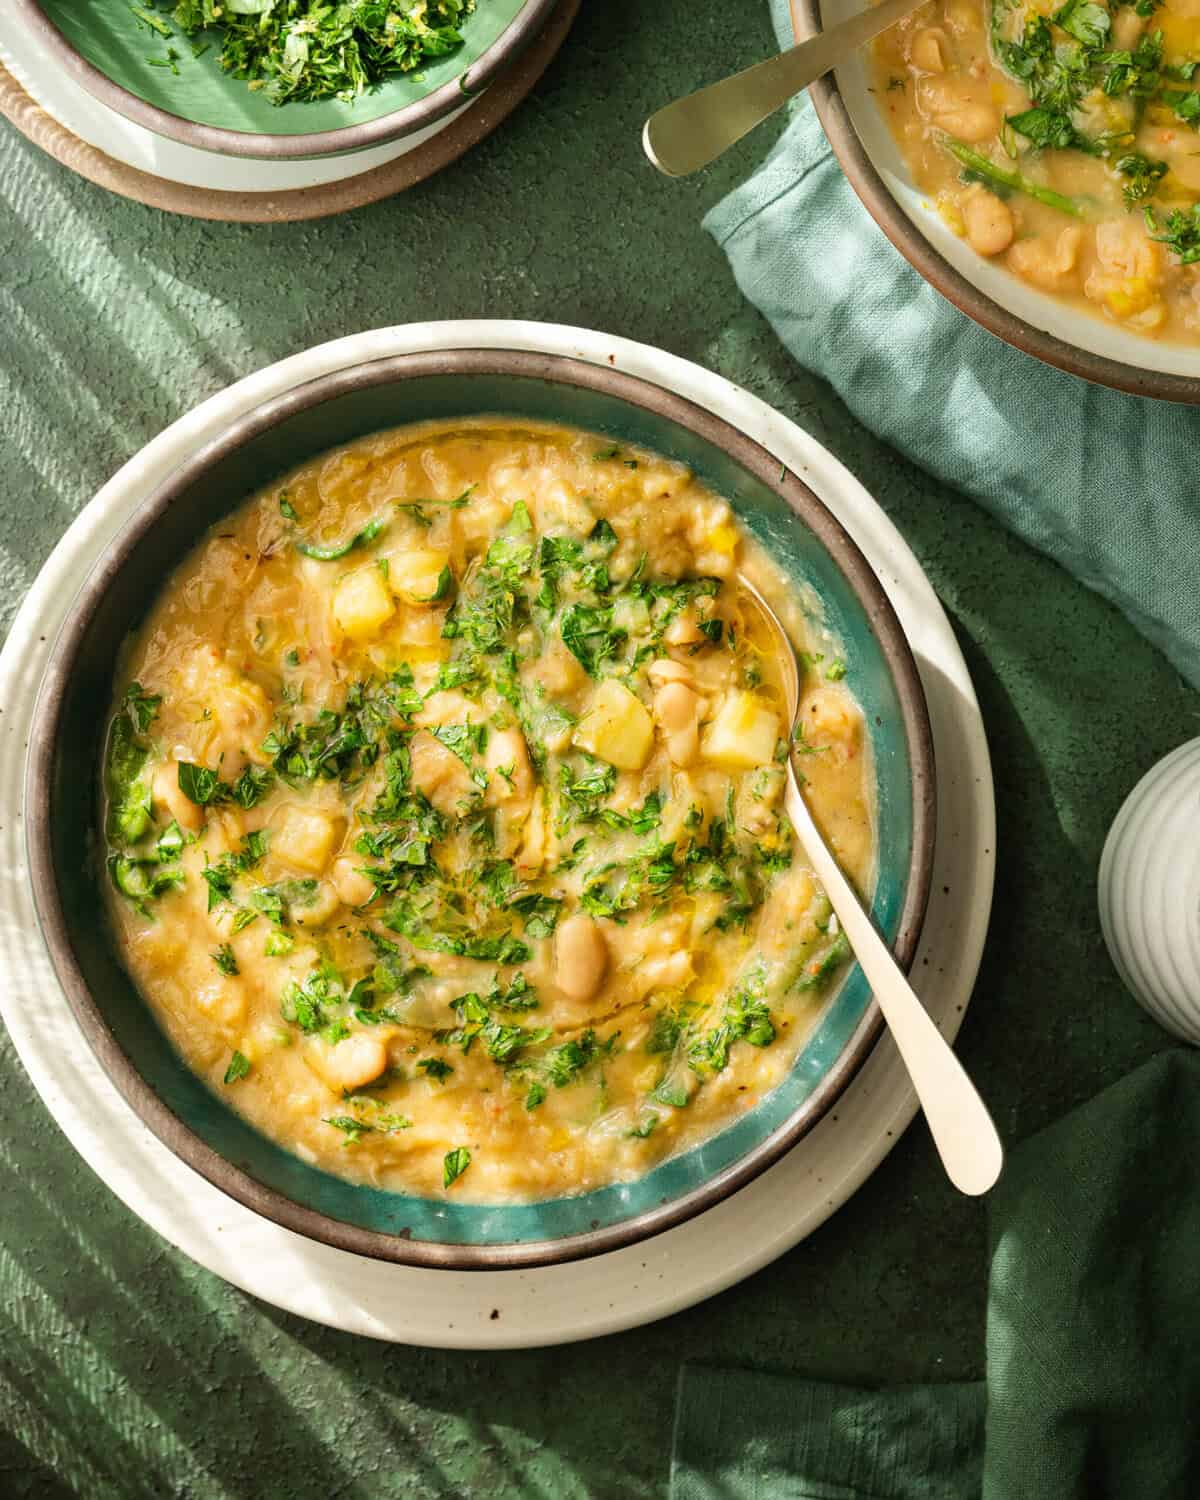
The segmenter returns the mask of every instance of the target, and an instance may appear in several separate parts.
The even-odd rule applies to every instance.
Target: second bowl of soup
[[[1163,0],[1162,5],[1012,4],[1007,0],[929,0],[812,90],[818,113],[848,178],[882,228],[919,271],[952,302],[1006,341],[1073,373],[1138,393],[1191,402],[1200,401],[1200,216],[1200,178],[1193,172],[1200,101],[1190,82],[1200,57],[1200,36],[1186,0]],[[841,19],[855,8],[845,0],[792,0],[798,32]]]

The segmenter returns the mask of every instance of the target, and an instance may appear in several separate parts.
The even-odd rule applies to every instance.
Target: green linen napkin
[[[915,272],[879,231],[845,180],[806,97],[795,105],[791,123],[762,167],[709,214],[704,225],[724,248],[742,292],[760,309],[797,361],[827,379],[866,426],[939,478],[975,497],[1028,541],[1056,558],[1083,582],[1117,604],[1194,685],[1200,686],[1200,592],[1195,583],[1195,559],[1200,553],[1200,507],[1193,442],[1200,438],[1200,416],[1193,410],[1093,387],[1008,347],[952,307]],[[779,41],[793,41],[786,0],[771,0]]]
[[[880,1393],[744,1371],[685,1366],[679,1385],[670,1500],[1195,1500],[1200,1488],[1200,1055],[1181,1049],[1164,1053],[1013,1152],[989,1203],[992,1248],[987,1317],[987,1384],[908,1387]]]

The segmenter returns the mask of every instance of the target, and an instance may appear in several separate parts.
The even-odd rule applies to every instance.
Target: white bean
[[[339,898],[346,906],[355,907],[366,905],[373,898],[375,887],[370,878],[362,872],[356,861],[347,857],[342,857],[335,862],[332,873],[333,883]]]
[[[597,923],[584,913],[575,913],[560,923],[555,934],[555,976],[559,987],[569,999],[584,1002],[592,998],[600,986],[608,964],[608,949],[603,933]]]
[[[332,1045],[322,1061],[321,1070],[329,1084],[334,1088],[352,1091],[374,1081],[388,1067],[388,1056],[385,1044],[380,1037],[363,1032],[358,1032]]]
[[[485,750],[484,762],[489,781],[485,801],[490,806],[500,802],[526,801],[533,790],[533,772],[524,736],[518,728],[491,731]]]
[[[654,713],[662,729],[669,757],[674,764],[684,766],[692,764],[699,754],[698,696],[689,686],[679,681],[668,681],[654,693]]]
[[[968,195],[962,209],[969,244],[982,256],[994,256],[1009,248],[1014,238],[1014,223],[1012,214],[1007,205],[991,192],[981,190]]]

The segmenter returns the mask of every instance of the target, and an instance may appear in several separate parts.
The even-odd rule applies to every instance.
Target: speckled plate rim
[[[831,1109],[868,1056],[883,1027],[878,1003],[871,996],[843,1047],[804,1099],[756,1144],[684,1192],[609,1224],[548,1240],[447,1242],[367,1228],[298,1202],[218,1152],[160,1097],[119,1043],[81,968],[56,873],[50,808],[66,693],[98,608],[139,543],[215,464],[279,425],[352,393],[434,376],[497,376],[601,394],[700,437],[778,498],[819,543],[852,591],[887,666],[895,692],[907,751],[911,805],[911,855],[892,948],[905,970],[914,956],[928,901],[936,830],[935,771],[928,712],[917,667],[898,617],[868,560],[817,495],[758,443],[724,420],[660,385],[609,366],[523,350],[461,349],[375,359],[304,383],[248,412],[187,460],[148,496],[103,553],[76,596],[52,649],[35,707],[25,776],[26,842],[37,915],[62,989],[104,1071],[160,1139],[210,1182],[276,1223],[348,1251],[409,1265],[462,1269],[511,1269],[591,1256],[642,1241],[709,1209],[752,1180],[794,1146]]]
[[[912,1118],[917,1105],[893,1045],[883,1038],[834,1111],[777,1164],[716,1208],[646,1243],[579,1262],[530,1270],[464,1273],[386,1265],[304,1239],[239,1206],[178,1161],[140,1122],[100,1070],[55,983],[32,913],[15,785],[24,755],[35,688],[70,599],[83,576],[138,502],[190,453],[260,402],[315,376],[369,358],[440,348],[524,348],[609,364],[669,387],[740,427],[816,489],[865,551],[904,622],[925,685],[939,763],[939,834],[930,907],[914,966],[916,984],[945,1035],[954,1036],[969,998],[986,936],[994,869],[994,805],[986,741],[970,680],[951,628],[911,551],[858,482],[807,434],[752,395],[694,364],[626,340],[554,325],[482,321],[400,327],[356,335],[285,360],[214,397],[161,434],[112,480],[76,520],[41,573],[16,619],[0,663],[0,865],[10,898],[0,905],[0,1008],[21,1057],[51,1114],[95,1171],[144,1220],[198,1262],[272,1304],[348,1331],[434,1347],[495,1348],[550,1344],[610,1332],[675,1312],[743,1278],[810,1233],[865,1180]]]
[[[1200,404],[1200,375],[1190,376],[1133,365],[1083,348],[1045,330],[1001,304],[962,273],[939,252],[897,200],[868,153],[855,126],[835,72],[813,84],[810,91],[822,127],[852,188],[887,238],[932,287],[967,316],[1006,343],[1064,372],[1132,395],[1194,405]],[[802,38],[821,30],[822,0],[790,0],[796,35]],[[1038,301],[1054,308],[1053,298],[1036,293]]]
[[[276,160],[346,153],[381,144],[425,128],[462,105],[467,81],[471,95],[478,95],[514,61],[543,28],[558,0],[529,0],[493,44],[471,64],[467,73],[445,84],[414,103],[370,121],[331,130],[295,135],[264,134],[226,129],[193,122],[149,103],[121,86],[79,54],[35,0],[14,0],[18,17],[68,73],[91,95],[118,113],[164,137],[220,154]]]

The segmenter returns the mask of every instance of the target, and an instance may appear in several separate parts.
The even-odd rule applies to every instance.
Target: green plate
[[[318,156],[356,150],[399,138],[433,123],[479,92],[535,35],[557,0],[477,0],[477,9],[463,22],[464,45],[412,74],[398,75],[348,104],[337,100],[277,105],[220,69],[220,34],[206,33],[209,49],[197,58],[188,39],[175,29],[167,12],[156,12],[176,33],[165,39],[138,20],[129,0],[17,0],[18,7],[57,59],[91,93],[118,112],[158,133],[194,146],[235,155],[270,157]],[[175,69],[159,65],[171,47],[177,54]]]

